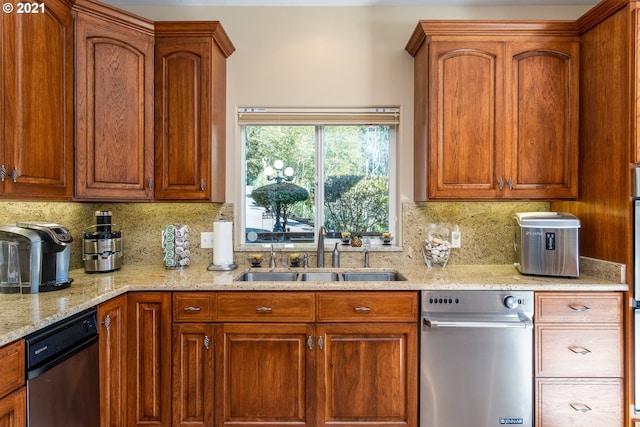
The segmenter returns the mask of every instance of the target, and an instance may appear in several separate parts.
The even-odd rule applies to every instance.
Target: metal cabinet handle
[[[148,188],[149,190],[153,189],[153,182],[152,178],[148,178]]]
[[[584,347],[580,346],[569,346],[569,350],[576,354],[585,355],[590,353],[592,352],[588,349]]]
[[[586,312],[591,310],[591,308],[587,306],[578,304],[568,304],[569,308],[575,311],[580,312]]]
[[[197,312],[201,311],[201,307],[187,306],[182,309],[186,312]]]
[[[581,403],[574,403],[576,402],[568,404],[576,411],[584,413],[588,412],[592,410],[588,405]]]
[[[205,181],[206,180],[202,179],[200,181],[200,190],[205,190]]]
[[[371,308],[369,307],[354,307],[354,311],[357,312],[361,312],[359,313],[366,312],[370,312],[371,310]]]
[[[503,190],[504,186],[504,182],[503,178],[500,178],[498,182],[498,184],[499,190]]]
[[[111,321],[110,315],[106,315],[104,320],[101,322],[104,326],[107,331],[109,331],[110,327]]]
[[[513,190],[513,183],[512,178],[509,178],[507,182],[508,186],[510,190]]]
[[[6,168],[4,164],[3,163],[0,167],[0,181],[4,182],[6,178],[7,174],[7,172]]]
[[[319,336],[318,339],[318,345],[320,350],[324,349],[323,348],[323,344],[324,344],[322,336]]]
[[[206,337],[205,335],[203,343],[205,348],[208,350],[210,347],[210,339],[207,335]]]
[[[17,167],[14,167],[11,174],[12,180],[15,184],[16,183],[19,176],[18,170]]]
[[[272,312],[272,307],[256,307],[256,311],[259,312]]]
[[[307,340],[307,345],[309,349],[309,350],[313,350],[313,340],[311,336],[309,336]]]

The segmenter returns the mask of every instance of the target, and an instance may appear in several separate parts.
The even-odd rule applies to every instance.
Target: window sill
[[[279,252],[313,252],[317,250],[317,246],[315,244],[307,243],[274,243],[274,248]],[[233,247],[235,252],[256,252],[269,251],[271,244],[265,243],[259,243],[261,244],[242,245]],[[401,246],[377,244],[372,243],[369,247],[365,248],[370,252],[402,252],[403,248]],[[364,251],[365,247],[352,247],[349,245],[338,244],[338,248],[340,252],[354,252],[356,253]],[[328,252],[332,251],[335,245],[335,242],[325,242],[324,251]]]

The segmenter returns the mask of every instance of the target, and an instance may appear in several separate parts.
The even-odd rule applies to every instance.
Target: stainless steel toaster
[[[515,214],[517,225],[514,241],[514,247],[516,254],[516,268],[523,274],[566,277],[579,277],[579,235],[580,221],[574,214],[554,212],[527,212]]]

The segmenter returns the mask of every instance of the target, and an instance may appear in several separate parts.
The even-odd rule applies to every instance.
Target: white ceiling
[[[161,5],[184,6],[309,6],[406,6],[423,7],[466,6],[491,6],[558,5],[595,5],[599,0],[109,0],[105,2],[116,5],[142,5],[146,6]]]

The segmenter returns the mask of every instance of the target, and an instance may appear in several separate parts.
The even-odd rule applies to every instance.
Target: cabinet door
[[[211,121],[212,73],[212,40],[208,38],[181,37],[157,37],[156,47],[156,200],[176,199],[211,200],[211,149],[212,125]],[[217,179],[224,179],[224,172],[217,173]]]
[[[71,11],[62,0],[45,0],[40,3],[24,3],[37,9],[38,13],[6,13],[2,15],[4,33],[2,50],[4,71],[4,94],[3,98],[4,126],[4,155],[0,154],[0,162],[8,175],[0,177],[4,182],[4,191],[9,197],[57,199],[70,199],[73,189],[73,101],[73,46],[73,23]]]
[[[152,199],[154,150],[153,129],[153,99],[154,39],[151,33],[110,20],[94,17],[79,11],[76,21],[76,96],[77,100],[76,117],[76,198],[80,200],[104,199],[113,200],[143,200]]]
[[[217,386],[216,425],[237,427],[269,424],[280,426],[314,426],[314,358],[316,345],[313,339],[314,326],[302,324],[223,324],[218,328],[216,343],[216,376]]]
[[[317,426],[351,426],[355,424],[359,426],[417,426],[418,351],[417,346],[417,324],[381,324],[371,323],[369,324],[327,324],[318,326],[318,336],[322,338],[323,344],[318,356],[317,398],[318,418]]]
[[[26,388],[24,387],[19,390],[1,399],[0,400],[0,426],[7,427],[27,427],[26,416],[27,409],[26,404]]]
[[[122,295],[98,306],[98,318],[100,322],[99,340],[100,358],[100,427],[118,427],[126,425],[127,367],[127,295]]]
[[[428,122],[428,196],[432,198],[456,197],[482,199],[498,197],[501,193],[496,171],[503,171],[503,117],[503,77],[504,69],[503,42],[434,42],[429,45]]]
[[[198,324],[185,323],[173,325],[172,335],[173,357],[172,367],[173,421],[172,427],[194,427],[198,426],[205,427],[213,426],[214,394],[214,350],[213,346],[214,332],[213,324]]]
[[[507,88],[506,105],[506,136],[505,174],[508,184],[505,188],[505,197],[547,198],[575,198],[578,194],[578,129],[579,47],[578,42],[558,42],[507,43],[507,59],[505,83]]]
[[[579,42],[558,42],[506,43],[506,123],[505,165],[505,196],[527,198],[576,198],[578,190],[577,182],[578,174]]]
[[[128,426],[158,426],[167,427],[171,425],[171,300],[171,292],[141,292],[128,295],[128,399]]]

